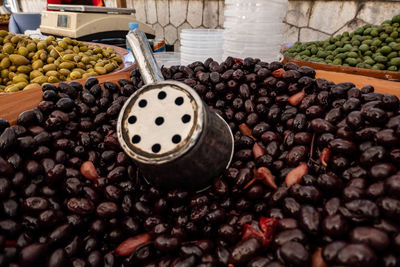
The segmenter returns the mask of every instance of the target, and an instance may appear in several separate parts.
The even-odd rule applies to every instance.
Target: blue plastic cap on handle
[[[136,22],[132,22],[130,23],[129,24],[129,30],[134,30],[139,27],[139,24]]]

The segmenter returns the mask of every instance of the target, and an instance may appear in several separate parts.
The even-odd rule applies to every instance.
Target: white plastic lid
[[[183,34],[199,34],[218,35],[223,33],[223,29],[182,29],[181,32]]]
[[[187,86],[183,86],[179,83],[172,81],[166,81],[152,84],[146,86],[134,93],[126,102],[119,116],[118,133],[123,141],[121,144],[133,159],[146,163],[159,164],[170,161],[188,151],[198,137],[201,132],[203,120],[204,112],[201,100],[193,89]]]

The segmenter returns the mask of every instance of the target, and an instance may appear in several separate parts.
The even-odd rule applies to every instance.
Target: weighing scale
[[[135,9],[123,8],[116,8],[92,6],[80,5],[67,5],[49,4],[48,7],[52,11],[43,11],[41,14],[41,22],[40,29],[41,33],[52,35],[59,37],[69,37],[78,40],[103,43],[126,47],[126,36],[129,30],[129,22],[137,22],[139,25],[139,29],[143,31],[148,38],[154,38],[155,32],[151,27],[141,22],[136,20],[135,13]]]

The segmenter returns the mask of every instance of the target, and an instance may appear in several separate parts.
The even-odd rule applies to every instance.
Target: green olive
[[[13,83],[25,82],[28,83],[28,80],[23,77],[19,75],[15,76],[14,77],[12,80]]]
[[[46,72],[53,70],[56,70],[57,68],[55,64],[48,64],[43,66],[43,71]]]
[[[15,54],[13,54],[9,56],[10,59],[12,63],[18,66],[21,65],[26,65],[30,63],[30,62],[26,57],[19,55]]]
[[[8,92],[9,93],[14,92],[18,92],[20,89],[15,85],[11,85],[7,86],[4,90],[4,92]]]
[[[25,47],[19,47],[18,50],[18,54],[25,57],[29,54],[29,50]]]
[[[32,80],[31,81],[31,82],[36,83],[42,84],[47,82],[48,80],[48,78],[46,76],[42,75],[43,76],[39,76],[35,78]]]
[[[32,70],[32,67],[28,65],[21,65],[23,66],[19,66],[17,69],[17,71],[21,73],[25,73],[29,74]]]
[[[30,74],[30,78],[29,76],[30,80],[32,80],[36,78],[36,77],[43,76],[43,73],[41,71],[37,70],[33,70]]]
[[[30,84],[29,84],[22,89],[25,90],[26,90],[34,88],[40,87],[40,84],[36,83],[32,83]]]
[[[10,61],[9,57],[6,57],[2,59],[0,63],[0,66],[3,70],[9,68],[11,64],[11,59]]]
[[[105,74],[114,71],[122,63],[122,59],[117,55],[112,47],[102,47],[98,45],[90,46],[86,43],[66,38],[57,41],[53,36],[48,36],[44,41],[18,34],[15,34],[0,30],[0,90],[10,92],[30,89],[46,82],[54,83],[66,80],[70,80]],[[319,42],[315,42],[313,46],[316,52],[320,52],[324,55],[325,52],[316,47]],[[332,60],[336,54],[331,53],[327,53],[327,60]],[[390,53],[391,57],[389,59],[397,57],[397,52],[391,47],[396,54]],[[339,39],[332,38],[330,42],[335,43]],[[329,46],[329,42],[324,42],[324,47]],[[335,50],[336,46],[333,45],[329,48]]]
[[[107,70],[103,67],[99,66],[95,66],[94,70],[100,75],[103,75],[107,73]]]
[[[298,42],[283,52],[287,57],[310,61],[319,62],[330,64],[348,66],[354,66],[360,68],[371,68],[377,70],[384,70],[399,71],[400,45],[400,38],[399,34],[400,26],[400,14],[390,20],[384,21],[381,25],[375,26],[367,24],[362,26],[351,32],[344,32],[335,36],[322,41],[314,41],[306,43],[302,43]],[[117,59],[104,51],[110,51],[106,48],[104,48],[102,55],[107,55],[110,62],[103,64],[109,68],[108,64],[112,62],[120,63],[121,59]],[[94,58],[89,56],[91,60],[96,62],[93,66],[101,66],[100,61]],[[94,55],[100,58],[97,49],[93,49]]]
[[[47,82],[52,83],[56,83],[61,81],[55,76],[50,76],[47,81]]]

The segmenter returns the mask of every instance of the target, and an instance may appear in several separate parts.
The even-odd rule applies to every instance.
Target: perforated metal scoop
[[[176,81],[165,81],[157,65],[145,36],[139,29],[126,36],[143,80],[146,85],[132,95],[126,102],[119,115],[117,128],[119,141],[125,152],[136,162],[148,181],[162,187],[169,188],[179,188],[193,190],[198,190],[209,186],[212,179],[220,175],[229,164],[233,154],[233,136],[227,123],[219,116],[208,108],[195,91],[187,85]]]

